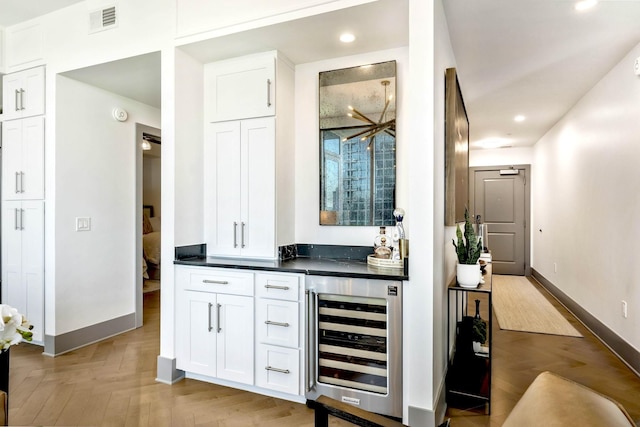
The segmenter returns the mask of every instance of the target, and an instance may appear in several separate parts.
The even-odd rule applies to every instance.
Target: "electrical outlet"
[[[91,229],[91,218],[89,217],[76,217],[76,231],[90,231]]]
[[[553,265],[554,273],[557,273],[557,263],[554,262]]]
[[[622,306],[622,315],[625,319],[628,318],[628,306],[626,301],[622,300],[621,302]]]

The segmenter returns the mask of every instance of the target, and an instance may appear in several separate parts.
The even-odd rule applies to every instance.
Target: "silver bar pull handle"
[[[286,286],[270,285],[268,284],[263,286],[268,289],[272,289],[285,290],[285,291],[290,289],[290,287]]]
[[[219,333],[223,330],[222,329],[220,325],[220,313],[222,305],[221,304],[217,304],[217,316],[216,320],[217,324],[217,333]]]
[[[21,110],[25,110],[24,101],[24,95],[25,91],[26,90],[22,89],[20,91],[20,108]]]
[[[217,280],[203,279],[202,282],[206,284],[219,284],[226,285],[230,283],[227,281]]]
[[[24,230],[24,214],[25,210],[24,209],[20,209],[20,230]]]
[[[19,178],[20,172],[15,171],[15,192],[16,194],[20,193],[19,182]]]
[[[208,331],[211,332],[213,328],[211,322],[212,318],[211,309],[213,305],[212,303],[208,303]]]
[[[271,99],[271,79],[267,79],[267,107],[271,107],[272,106]]]
[[[15,104],[15,111],[19,111],[20,110],[19,105],[19,96],[20,92],[17,88],[15,91],[15,100],[14,98]]]
[[[264,323],[268,325],[280,326],[285,327],[289,327],[290,325],[289,323],[283,322],[278,322],[267,320]]]
[[[245,246],[245,227],[246,225],[243,221],[241,224],[241,247],[244,248]]]
[[[14,211],[14,218],[15,230],[19,230],[20,229],[18,223],[18,208],[15,208]]]
[[[20,172],[20,193],[25,193],[24,186],[24,177],[25,173],[24,172]]]
[[[265,370],[277,372],[286,374],[290,374],[290,372],[288,369],[284,369],[276,368],[270,366],[267,366],[266,365]]]
[[[234,231],[233,229],[234,243],[234,248],[236,248],[238,247],[237,240],[237,226],[238,226],[237,222],[235,222],[233,223]]]
[[[306,392],[310,392],[315,387],[315,368],[316,354],[315,350],[316,340],[315,317],[315,292],[306,289],[305,293],[307,297],[306,303],[307,315],[307,348],[306,373],[307,377],[305,386]]]

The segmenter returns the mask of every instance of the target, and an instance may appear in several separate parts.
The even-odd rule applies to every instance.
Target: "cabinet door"
[[[20,72],[23,74],[22,85],[21,99],[22,117],[24,118],[39,115],[43,115],[45,112],[45,71],[44,67],[37,67]]]
[[[275,258],[275,166],[275,118],[264,118],[243,121],[241,129],[242,148],[241,157],[242,164],[241,205],[242,214],[240,239],[242,244],[242,255],[252,257]],[[293,165],[281,165],[281,167],[293,167]]]
[[[273,53],[266,53],[213,63],[207,66],[207,86],[210,98],[210,115],[209,120],[213,122],[269,116],[275,115],[275,57]]]
[[[20,101],[22,85],[22,73],[13,73],[3,76],[3,116],[4,120],[10,120],[22,117],[22,112],[20,108]]]
[[[21,278],[26,298],[26,306],[24,313],[33,327],[33,341],[43,342],[44,338],[44,216],[44,201],[22,201],[22,210],[21,226],[22,236],[22,259]]]
[[[38,67],[10,74],[3,77],[3,110],[4,120],[10,120],[44,114],[45,110],[45,71],[44,67]]]
[[[34,327],[33,332],[33,340],[42,343],[44,336],[44,202],[40,201],[21,202],[17,201],[8,201],[3,203],[2,228],[2,302],[11,305],[24,315]]]
[[[21,120],[22,124],[22,172],[20,184],[21,194],[23,200],[35,200],[44,198],[44,117],[40,116]]]
[[[216,294],[201,292],[183,291],[179,302],[180,308],[176,314],[178,327],[177,342],[177,367],[182,370],[214,377],[216,373],[216,355],[217,315]]]
[[[32,200],[44,198],[44,117],[40,116],[21,120],[4,122],[3,127],[3,152],[2,193],[3,199],[10,200],[18,200],[27,199]]]
[[[22,169],[22,155],[23,151],[22,142],[22,121],[5,121],[2,125],[2,198],[5,200],[20,200],[22,197],[20,186]]]
[[[217,300],[220,320],[217,344],[217,377],[241,383],[254,384],[254,336],[253,332],[254,318],[253,301],[252,297],[219,294]]]
[[[20,312],[25,314],[27,309],[27,300],[26,291],[22,283],[22,232],[20,224],[22,204],[18,201],[4,201],[2,207],[2,302],[10,305],[14,307]]]
[[[239,255],[241,250],[240,235],[241,228],[240,219],[240,157],[241,153],[240,144],[240,122],[223,122],[210,125],[205,146],[205,186],[204,214],[205,222],[205,237],[208,253],[212,255]]]

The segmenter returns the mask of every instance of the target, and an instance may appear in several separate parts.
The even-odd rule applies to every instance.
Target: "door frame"
[[[525,223],[524,242],[525,276],[531,276],[531,239],[532,235],[531,218],[531,165],[527,164],[522,164],[518,165],[505,165],[485,166],[469,167],[470,174],[469,181],[469,207],[471,212],[475,212],[475,171],[492,171],[510,169],[524,170],[524,209]]]

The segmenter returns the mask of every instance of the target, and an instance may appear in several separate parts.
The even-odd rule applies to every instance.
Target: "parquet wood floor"
[[[144,327],[54,358],[43,356],[41,347],[25,344],[11,348],[9,420],[11,425],[118,426],[264,426],[268,427],[313,426],[313,412],[303,405],[193,380],[184,380],[171,386],[155,382],[156,358],[159,352],[159,291],[144,294]],[[448,413],[454,427],[477,426],[499,426],[536,375],[545,370],[550,370],[584,384],[612,397],[622,404],[635,420],[640,420],[640,380],[588,331],[551,297],[553,303],[586,338],[559,337],[500,330],[494,318],[492,412],[490,416],[450,409]],[[344,427],[348,423],[332,418],[329,425]]]

